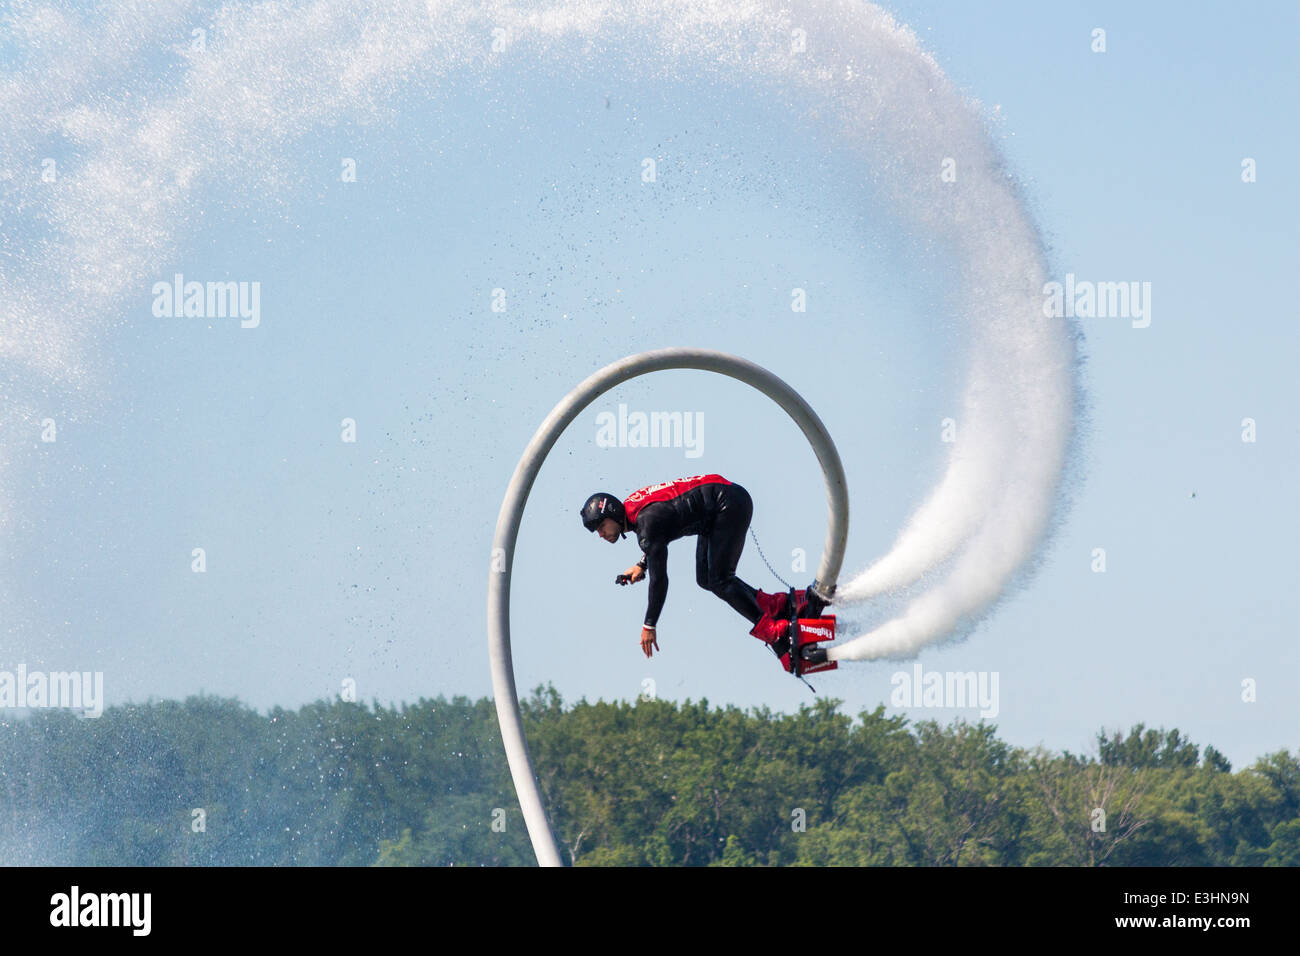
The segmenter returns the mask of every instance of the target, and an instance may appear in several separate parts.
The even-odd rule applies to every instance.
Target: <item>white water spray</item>
[[[885,556],[840,588],[840,603],[859,601],[944,573],[896,619],[838,649],[840,660],[906,655],[947,635],[994,603],[1044,537],[1060,480],[1072,421],[1074,345],[1066,326],[1042,317],[1043,255],[1037,234],[1003,169],[977,107],[953,87],[910,32],[877,7],[854,0],[563,0],[528,4],[489,0],[340,0],[206,6],[186,0],[110,4],[93,23],[76,3],[27,4],[3,15],[16,66],[0,75],[0,173],[5,179],[0,219],[34,239],[0,264],[0,360],[9,375],[52,389],[79,387],[97,376],[93,345],[118,306],[157,279],[197,213],[200,189],[214,181],[239,181],[253,194],[269,193],[294,164],[294,142],[319,125],[382,115],[401,91],[426,91],[433,99],[442,76],[486,74],[502,63],[530,57],[569,70],[599,70],[602,51],[614,48],[645,76],[711,76],[817,100],[827,128],[862,159],[901,222],[950,251],[973,341],[965,395],[947,472]],[[140,62],[170,47],[179,65],[139,89]],[[67,151],[52,182],[38,174],[52,141]],[[191,26],[206,23],[204,49],[193,49]],[[956,181],[940,179],[945,159],[955,163]]]

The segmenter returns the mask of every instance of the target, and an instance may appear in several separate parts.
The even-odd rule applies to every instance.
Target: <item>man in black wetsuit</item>
[[[755,627],[749,633],[770,645],[779,658],[789,651],[788,595],[758,592],[735,574],[753,512],[753,500],[744,488],[714,473],[677,479],[637,489],[622,501],[612,494],[598,493],[589,497],[580,512],[585,526],[613,544],[627,531],[633,531],[644,554],[641,560],[617,578],[619,584],[634,583],[649,575],[648,605],[639,643],[648,658],[658,649],[656,627],[667,593],[667,551],[669,542],[688,535],[697,535],[696,579],[699,586],[718,595]],[[800,616],[817,616],[826,603],[803,591],[795,592]]]

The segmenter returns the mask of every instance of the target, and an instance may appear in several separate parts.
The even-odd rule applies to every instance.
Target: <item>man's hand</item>
[[[657,643],[656,630],[643,627],[641,634],[640,641],[645,656],[648,658],[652,657],[652,647],[655,651],[659,650]]]
[[[646,571],[638,564],[631,567],[616,579],[618,583],[623,584],[635,583],[644,578]]]

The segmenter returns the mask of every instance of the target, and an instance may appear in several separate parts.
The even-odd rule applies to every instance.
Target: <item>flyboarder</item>
[[[643,553],[640,561],[615,578],[618,585],[632,584],[648,576],[648,605],[639,641],[647,658],[658,649],[656,626],[668,592],[667,553],[669,542],[688,535],[696,535],[696,579],[699,586],[719,596],[754,626],[749,633],[771,647],[787,671],[797,673],[790,659],[790,618],[818,618],[827,603],[812,587],[794,592],[797,614],[792,614],[787,593],[768,594],[755,589],[735,575],[753,512],[753,502],[745,488],[715,473],[675,479],[638,489],[623,499],[608,493],[591,494],[579,511],[585,527],[613,544],[629,531],[635,534]],[[803,660],[811,664],[826,662],[825,649],[809,643],[801,648]]]

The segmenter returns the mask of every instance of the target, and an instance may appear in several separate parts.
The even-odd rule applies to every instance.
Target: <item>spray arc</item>
[[[187,31],[188,4],[162,4],[142,20],[131,5],[107,6],[101,33],[122,40],[113,57],[88,57],[83,45],[41,43],[49,9],[16,10],[16,22],[30,24],[30,61],[17,60],[6,90],[6,136],[0,139],[0,168],[29,168],[55,129],[72,151],[60,164],[58,189],[34,175],[6,182],[5,229],[29,218],[40,241],[0,267],[0,361],[31,385],[14,405],[20,417],[35,418],[48,393],[104,375],[95,346],[127,301],[163,274],[190,233],[210,182],[275,186],[302,158],[301,137],[347,118],[374,120],[410,90],[441,91],[448,76],[490,81],[502,66],[524,60],[569,71],[593,63],[590,50],[623,51],[622,73],[673,82],[689,77],[745,83],[819,117],[828,139],[868,171],[879,199],[908,233],[921,236],[948,255],[962,317],[972,331],[965,394],[954,414],[959,435],[944,475],[880,561],[838,586],[837,606],[924,583],[926,587],[898,617],[834,651],[841,660],[912,656],[991,608],[1039,548],[1054,512],[1072,428],[1076,347],[1069,325],[1042,313],[1047,260],[1041,238],[1003,160],[984,112],[948,79],[914,33],[873,3],[834,0],[615,0],[597,5],[551,0],[452,0],[437,4],[358,4],[349,0],[321,0],[308,6],[226,4],[218,44],[185,62],[151,96],[105,96],[101,90],[131,75],[122,68]],[[9,514],[6,483],[12,455],[0,448],[0,524]],[[510,37],[505,49],[488,51],[484,37]],[[949,159],[954,177],[939,176]]]
[[[614,0],[607,4],[503,0],[449,0],[445,3],[359,5],[348,0],[323,0],[301,8],[236,3],[223,8],[222,41],[185,64],[157,95],[109,98],[97,90],[121,81],[120,68],[185,31],[188,4],[165,4],[142,19],[132,5],[107,7],[101,33],[122,39],[120,55],[90,58],[79,45],[32,43],[30,65],[9,74],[0,168],[27,168],[52,130],[63,130],[76,149],[60,166],[58,189],[36,176],[10,178],[0,219],[29,223],[44,240],[0,263],[0,360],[24,385],[12,417],[37,418],[49,389],[65,394],[103,374],[95,346],[127,300],[163,274],[198,217],[204,183],[258,181],[269,187],[295,162],[292,147],[306,133],[348,117],[373,120],[406,89],[438,89],[445,75],[489,80],[502,66],[522,59],[549,67],[586,67],[592,47],[626,56],[619,69],[672,83],[684,77],[747,82],[819,118],[819,131],[869,173],[879,199],[904,230],[943,250],[956,280],[955,299],[972,335],[965,394],[954,413],[959,435],[945,474],[881,560],[839,587],[838,605],[899,591],[925,578],[926,588],[899,616],[841,649],[844,660],[907,656],[948,637],[992,607],[1038,550],[1055,513],[1073,429],[1077,348],[1071,325],[1043,314],[1047,273],[1044,243],[1000,154],[986,112],[950,81],[913,32],[875,4],[820,0]],[[0,448],[0,525],[9,517],[7,478],[14,455]],[[26,35],[40,41],[48,10],[16,11]],[[512,37],[505,50],[486,52],[482,37]]]

